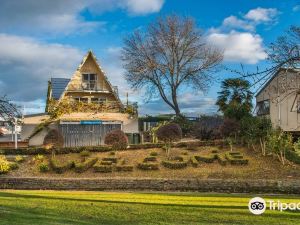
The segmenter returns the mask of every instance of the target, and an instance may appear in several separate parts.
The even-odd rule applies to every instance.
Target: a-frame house
[[[138,124],[137,111],[134,105],[123,105],[119,97],[118,88],[110,83],[108,78],[98,63],[96,58],[90,50],[83,59],[81,63],[70,79],[64,78],[51,78],[48,82],[46,114],[33,115],[25,117],[22,135],[22,139],[29,139],[29,145],[42,145],[45,136],[49,128],[59,130],[64,138],[64,146],[68,147],[85,146],[94,146],[103,144],[105,135],[112,130],[116,129],[120,129],[131,136],[138,136]],[[79,104],[81,108],[62,114],[46,129],[33,136],[34,129],[42,122],[50,119],[50,101],[56,105],[65,104],[69,104],[73,106]]]

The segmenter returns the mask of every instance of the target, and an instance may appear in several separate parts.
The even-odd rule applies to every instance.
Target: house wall
[[[270,102],[270,118],[274,127],[280,126],[284,131],[300,131],[300,113],[297,112],[297,101],[300,100],[300,95],[297,95],[297,91],[300,87],[300,76],[299,72],[294,72],[290,70],[280,70],[278,73],[260,93],[256,97],[256,102],[267,100],[271,101]]]

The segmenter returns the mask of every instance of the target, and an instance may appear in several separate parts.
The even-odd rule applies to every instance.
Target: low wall
[[[15,142],[13,141],[1,141],[0,144],[0,148],[15,148]],[[23,148],[28,147],[28,142],[26,141],[18,141],[18,147],[22,147]]]
[[[126,178],[86,178],[84,179],[72,178],[16,178],[0,177],[0,189],[30,189],[37,190],[41,189],[58,190],[91,190],[95,191],[106,190],[116,190],[157,191],[186,191],[209,192],[241,193],[269,193],[300,194],[300,181],[286,180],[279,181],[271,180],[232,180],[210,179],[148,179]]]

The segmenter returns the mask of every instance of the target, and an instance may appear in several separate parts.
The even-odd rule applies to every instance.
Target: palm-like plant
[[[231,78],[223,81],[221,87],[222,91],[218,92],[219,95],[216,103],[219,107],[219,110],[222,111],[225,117],[239,120],[245,116],[250,114],[252,107],[252,100],[253,94],[250,90],[251,85],[247,80],[239,78]]]

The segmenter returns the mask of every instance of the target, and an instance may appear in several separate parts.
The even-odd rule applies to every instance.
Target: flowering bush
[[[10,164],[5,157],[6,156],[0,156],[0,174],[4,174],[9,172],[10,168]]]

